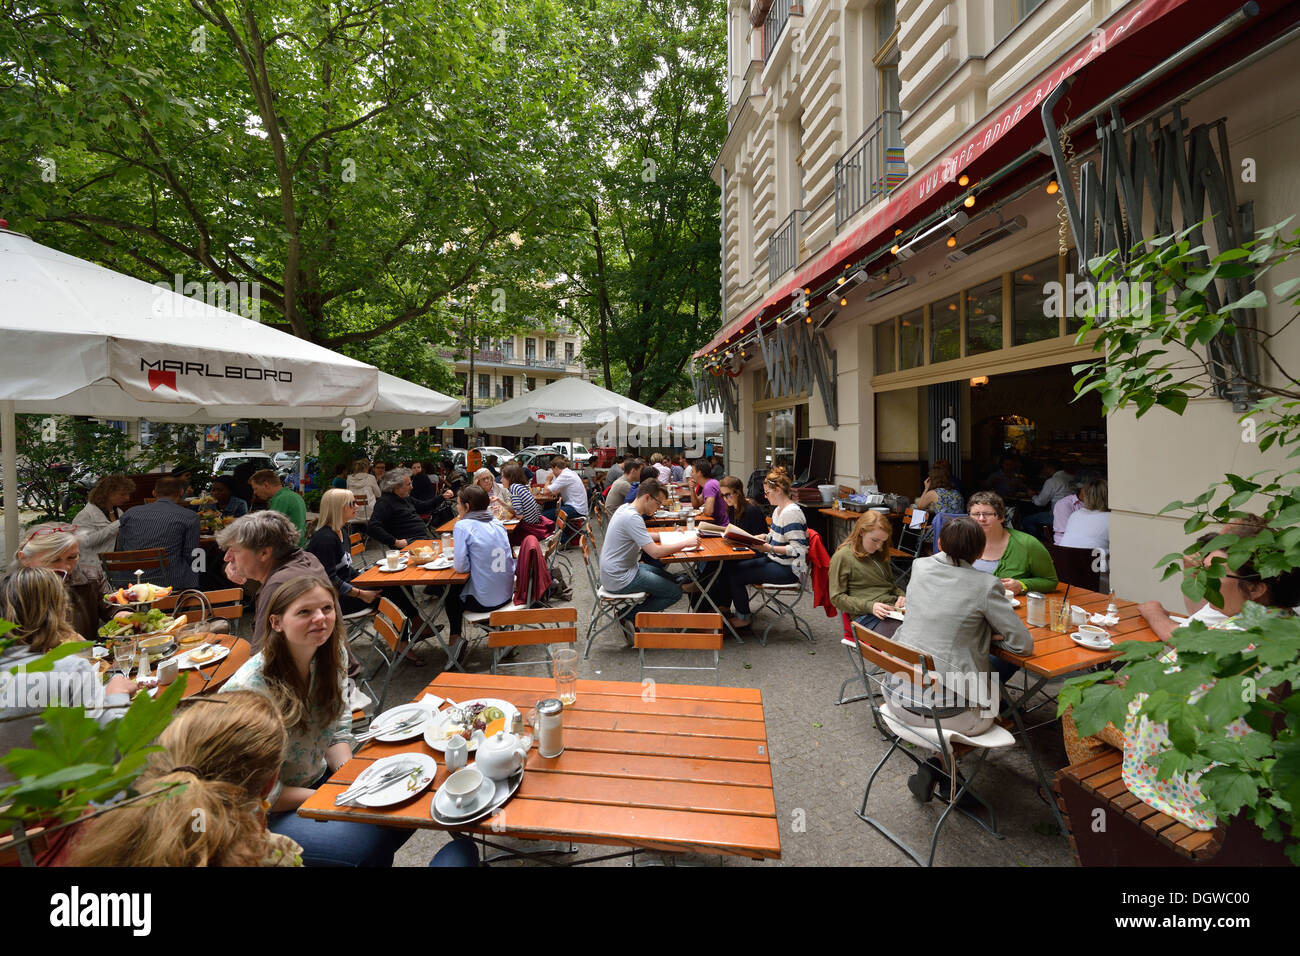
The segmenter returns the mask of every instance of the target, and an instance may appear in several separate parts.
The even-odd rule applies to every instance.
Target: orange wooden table
[[[450,585],[467,583],[470,578],[469,573],[459,573],[450,568],[437,571],[426,570],[409,556],[410,550],[422,547],[432,548],[437,542],[429,540],[417,540],[409,543],[407,548],[401,550],[408,555],[408,566],[401,571],[389,572],[379,570],[382,560],[351,580],[352,585],[368,589],[374,587],[402,587],[414,608],[419,609],[424,624],[448,656],[448,666],[463,670],[436,626],[436,620],[446,602]],[[441,597],[427,610],[422,607],[415,588],[430,585],[441,588]],[[412,625],[413,635],[417,629]]]
[[[532,747],[519,791],[497,814],[460,830],[476,834],[536,840],[567,841],[664,852],[689,852],[780,859],[780,842],[761,693],[758,689],[655,684],[651,693],[640,683],[579,680],[577,702],[564,710],[564,752],[546,760]],[[313,819],[358,821],[405,828],[446,829],[431,818],[432,796],[448,775],[440,755],[420,739],[400,744],[369,743],[298,809],[299,815]],[[409,751],[432,755],[440,765],[433,785],[413,800],[391,808],[334,807],[334,799],[375,759]],[[554,696],[555,682],[548,678],[443,673],[415,697],[430,693],[462,702],[481,696],[506,699],[526,713],[539,699]]]
[[[230,653],[224,658],[214,664],[210,663],[199,670],[188,668],[179,671],[178,678],[186,681],[186,687],[182,694],[183,698],[206,692],[213,692],[220,688],[251,656],[251,650],[249,642],[232,634],[210,634],[204,640],[231,648]],[[115,669],[113,663],[106,658],[100,668],[105,672]],[[161,661],[150,666],[154,672]]]

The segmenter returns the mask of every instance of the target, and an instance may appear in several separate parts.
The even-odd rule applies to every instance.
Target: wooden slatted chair
[[[349,537],[350,553],[354,566],[363,571],[367,566],[367,562],[365,556],[365,535],[359,532],[352,532]]]
[[[578,538],[585,569],[595,602],[586,638],[586,644],[583,657],[587,659],[597,635],[612,627],[622,628],[622,618],[625,613],[648,598],[647,592],[612,593],[603,588],[600,582],[598,559],[592,545],[589,534],[581,534]]]
[[[208,591],[191,590],[174,593],[155,602],[153,606],[170,614],[188,613],[193,609],[204,608],[208,618],[233,622],[240,622],[244,615],[243,590],[242,586]],[[228,626],[231,632],[238,632],[238,623],[232,623]]]
[[[857,816],[887,838],[919,865],[932,866],[940,832],[954,809],[973,819],[998,839],[1003,838],[996,828],[996,817],[992,807],[970,787],[990,749],[1014,745],[1014,736],[996,724],[979,735],[968,735],[945,729],[936,708],[932,710],[933,727],[911,725],[900,719],[885,693],[882,674],[896,675],[929,693],[939,686],[932,656],[897,643],[855,622],[853,627],[864,662],[880,669],[881,676],[864,669],[867,679],[877,686],[868,696],[878,727],[884,727],[891,746],[872,771],[867,781]],[[909,746],[937,753],[948,782],[948,802],[932,832],[928,857],[923,861],[921,855],[892,832],[879,820],[866,813],[872,785],[883,767],[896,752],[904,754],[921,769],[934,767],[912,751]],[[952,744],[962,744],[974,748],[960,772]],[[988,821],[960,804],[964,796],[970,796],[987,811]]]
[[[566,580],[572,580],[572,566],[562,547],[563,533],[567,524],[567,513],[559,508],[556,513],[555,528],[552,534],[542,542],[543,552],[548,569],[553,575],[557,566],[561,567],[566,575]]]
[[[577,608],[570,606],[558,608],[508,609],[491,611],[488,645],[492,652],[490,673],[497,674],[499,668],[511,668],[543,665],[549,667],[552,661],[551,644],[577,644]],[[515,647],[541,644],[547,654],[543,660],[504,662]]]
[[[407,637],[409,626],[407,618],[393,602],[381,596],[371,620],[372,649],[377,658],[376,664],[369,674],[363,674],[358,683],[375,703],[375,713],[381,712],[394,673],[404,656],[399,650],[400,643]],[[382,671],[383,679],[378,694],[375,690],[375,683]]]
[[[719,668],[719,652],[723,645],[722,616],[716,613],[641,612],[636,615],[634,645],[638,649],[640,661],[639,680],[644,680],[646,670],[712,671],[716,684]],[[646,649],[686,651],[712,651],[713,666],[685,665],[646,665],[645,660]]]
[[[144,582],[167,586],[169,578],[169,563],[166,550],[162,547],[127,551],[105,552],[100,555],[105,576],[112,587],[118,588],[136,583],[135,571],[142,570],[146,573],[139,579]]]

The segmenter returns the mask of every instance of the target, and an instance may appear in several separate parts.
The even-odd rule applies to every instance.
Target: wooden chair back
[[[170,567],[165,548],[151,548],[131,551],[103,552],[100,557],[105,576],[113,584],[126,577],[128,583],[134,583],[134,571],[139,570],[145,571],[145,580],[158,575],[152,575],[148,572],[157,572],[164,577]]]
[[[635,619],[634,645],[638,648],[684,650],[719,650],[723,647],[722,615],[715,613],[639,612]]]
[[[365,548],[363,537],[360,533],[352,533],[349,538],[350,544],[350,556],[355,559],[364,556]]]
[[[492,630],[488,638],[488,646],[493,647],[562,643],[576,644],[577,634],[577,607],[569,607],[514,610],[500,610],[492,612],[489,621]],[[510,630],[497,630],[501,628],[513,628]]]
[[[212,617],[230,620],[238,620],[243,617],[244,611],[242,586],[224,589],[201,592],[211,606]],[[156,601],[154,606],[161,610],[169,612],[176,609],[180,594],[175,593]],[[179,609],[183,612],[187,610],[189,606],[189,601]]]
[[[390,650],[395,652],[398,644],[405,632],[407,625],[407,620],[405,616],[392,601],[385,597],[381,597],[372,622],[373,626]]]
[[[1101,590],[1101,569],[1107,566],[1108,553],[1103,551],[1099,554],[1092,549],[1085,548],[1065,547],[1052,543],[1047,543],[1046,547],[1056,569],[1057,575],[1061,582],[1080,587],[1096,592]]]
[[[932,656],[893,641],[874,631],[855,622],[853,626],[860,652],[863,659],[889,673],[901,675],[919,685],[924,674],[929,682],[933,682],[934,665]]]

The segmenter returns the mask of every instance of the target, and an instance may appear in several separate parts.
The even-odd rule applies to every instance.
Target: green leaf
[[[1202,775],[1199,781],[1202,790],[1220,815],[1225,818],[1233,816],[1242,806],[1254,807],[1259,800],[1259,788],[1256,778],[1251,775],[1227,766],[1213,767]]]
[[[1122,727],[1130,696],[1124,690],[1114,685],[1104,684],[1092,687],[1083,693],[1081,702],[1075,706],[1073,714],[1080,736],[1090,736],[1097,733],[1110,722]]]

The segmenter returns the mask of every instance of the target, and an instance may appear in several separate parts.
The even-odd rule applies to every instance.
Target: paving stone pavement
[[[840,617],[829,618],[805,595],[797,608],[816,638],[812,645],[786,628],[774,628],[767,647],[748,637],[743,645],[727,640],[716,681],[710,671],[688,677],[689,682],[760,688],[763,698],[782,847],[782,860],[761,862],[727,856],[639,854],[635,865],[663,863],[691,866],[914,866],[908,857],[855,815],[867,776],[888,747],[873,726],[867,702],[835,706],[841,683],[851,672],[851,662],[841,638]],[[995,806],[1003,839],[999,840],[959,813],[948,820],[941,835],[935,866],[1066,866],[1074,864],[1066,839],[1055,831],[1052,813],[1036,794],[1036,780],[1023,747],[1018,746],[991,753],[977,779],[977,789]],[[928,848],[930,832],[943,807],[937,800],[919,805],[905,785],[914,764],[897,753],[877,778],[870,809],[913,847]],[[579,668],[579,679],[638,681],[637,657],[611,629],[601,636]],[[425,667],[402,666],[394,678],[385,706],[408,702],[437,676],[446,656],[434,649]],[[417,830],[396,857],[398,866],[424,866],[449,837],[439,830]],[[1049,777],[1067,762],[1058,721],[1029,732]],[[574,604],[578,608],[580,641],[590,618],[593,596],[582,569],[580,554],[574,549]],[[487,671],[487,649],[475,647],[465,667],[471,672]],[[610,847],[577,845],[577,860],[610,853]],[[501,840],[505,844],[533,851],[543,845],[531,841]],[[627,866],[628,860],[611,860],[596,865]],[[755,625],[766,626],[766,613],[755,617]]]

